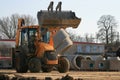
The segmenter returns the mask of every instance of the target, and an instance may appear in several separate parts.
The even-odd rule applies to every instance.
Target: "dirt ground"
[[[37,79],[41,79],[39,80],[44,79],[46,78],[44,77],[50,77],[54,80],[58,78],[61,78],[67,75],[67,74],[77,80],[78,78],[84,80],[120,80],[120,72],[112,72],[114,71],[110,72],[96,71],[70,71],[66,73],[60,73],[57,71],[53,71],[49,73],[40,73],[42,72],[38,73],[28,73],[30,72],[26,73],[16,73],[16,71],[14,70],[9,70],[1,69],[0,72],[0,74],[5,74],[11,77],[13,77],[17,75],[17,76],[30,77],[37,77]]]

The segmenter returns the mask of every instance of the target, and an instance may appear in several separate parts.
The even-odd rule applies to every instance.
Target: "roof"
[[[86,42],[72,42],[75,44],[88,44],[99,45],[105,45],[102,43],[98,43]]]
[[[15,39],[0,39],[0,48],[11,48],[15,47]]]
[[[0,39],[0,41],[11,41],[15,42],[15,39]]]

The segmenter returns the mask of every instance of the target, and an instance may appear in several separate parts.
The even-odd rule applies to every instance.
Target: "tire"
[[[28,67],[26,61],[26,56],[22,53],[18,52],[17,54],[16,52],[15,59],[15,68],[18,73],[26,73],[28,71]]]
[[[42,66],[42,71],[45,72],[51,72],[53,70],[53,66],[49,66],[45,65],[46,66]]]
[[[120,46],[116,52],[116,56],[120,58]]]
[[[40,59],[36,58],[32,58],[29,60],[28,67],[30,71],[31,72],[35,73],[40,72],[41,68],[41,64]]]
[[[70,65],[68,59],[64,57],[60,57],[58,60],[58,70],[60,73],[64,73],[68,71],[69,71],[70,67]]]

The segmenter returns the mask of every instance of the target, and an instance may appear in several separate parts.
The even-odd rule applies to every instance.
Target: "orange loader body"
[[[41,39],[40,36],[41,38],[40,31],[40,26],[36,25],[30,26],[21,26],[22,24],[23,21],[24,23],[23,19],[19,19],[18,22],[18,29],[16,35],[16,46],[17,48],[19,44],[19,40],[20,34],[21,29],[30,28],[28,29],[32,28],[30,29],[34,28],[38,31],[36,33],[37,37],[36,35],[35,38],[34,44],[36,48],[35,55],[39,58],[43,57],[45,51],[54,51],[54,46],[53,39],[53,35],[55,35],[55,32],[54,34],[52,33],[51,33],[50,37],[51,35],[49,43],[41,42],[40,39]],[[54,60],[50,61],[48,59],[47,64],[58,64],[58,60]],[[52,31],[54,31],[53,28]]]

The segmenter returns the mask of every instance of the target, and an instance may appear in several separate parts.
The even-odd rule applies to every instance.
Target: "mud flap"
[[[26,58],[25,55],[19,52],[18,51],[15,55],[15,61],[16,59],[15,64],[15,68],[18,73],[26,73],[28,71],[28,67],[26,62]]]

